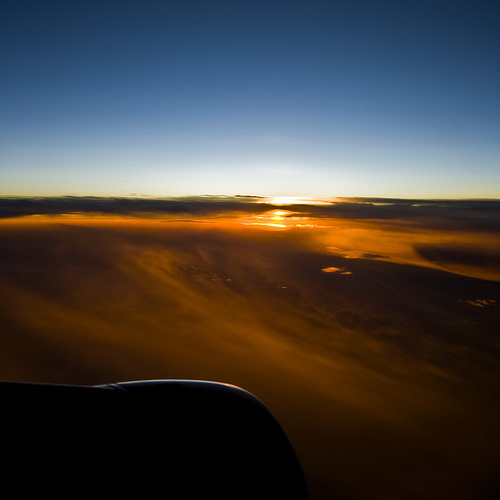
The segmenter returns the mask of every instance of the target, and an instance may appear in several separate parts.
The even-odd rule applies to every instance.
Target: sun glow
[[[246,217],[241,221],[243,224],[263,226],[273,227],[280,228],[285,228],[288,226],[286,218],[294,212],[282,210],[273,210],[262,214]]]
[[[286,210],[273,210],[261,214],[248,216],[239,219],[238,222],[243,225],[262,226],[273,228],[278,228],[283,229],[295,227],[301,228],[310,227],[320,227],[316,224],[313,224],[311,218],[298,215],[294,212]]]
[[[320,199],[303,197],[293,197],[283,196],[281,197],[272,197],[259,201],[259,203],[268,203],[272,205],[278,206],[299,205],[307,204],[308,205],[330,205],[332,202],[332,200],[325,201]]]

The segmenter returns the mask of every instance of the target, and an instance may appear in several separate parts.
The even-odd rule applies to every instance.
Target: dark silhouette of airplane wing
[[[54,498],[71,498],[77,494],[119,499],[123,494],[142,499],[156,498],[197,499],[210,495],[218,499],[308,499],[308,491],[298,460],[282,428],[264,404],[251,394],[237,387],[213,382],[172,380],[130,382],[97,386],[80,386],[0,382],[3,465],[1,471],[3,486],[11,489],[13,498],[47,494]]]

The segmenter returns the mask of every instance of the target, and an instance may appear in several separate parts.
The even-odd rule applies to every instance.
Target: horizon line
[[[324,203],[331,203],[340,202],[344,200],[354,200],[360,202],[364,201],[395,202],[401,201],[408,202],[418,202],[422,201],[431,202],[464,201],[480,201],[493,202],[500,201],[500,197],[407,197],[385,196],[332,196],[328,197],[320,196],[269,196],[254,194],[191,194],[172,196],[167,195],[161,196],[145,194],[137,194],[133,193],[129,195],[61,194],[46,195],[36,194],[10,194],[0,195],[0,200],[37,200],[60,199],[105,200],[170,201],[205,200],[211,199],[216,200],[238,200],[243,201],[246,199],[259,200],[259,203],[265,202],[270,204],[283,205],[302,205]]]

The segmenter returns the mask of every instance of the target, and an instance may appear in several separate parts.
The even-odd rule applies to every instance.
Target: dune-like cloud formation
[[[496,300],[492,299],[477,299],[473,300],[461,300],[461,302],[471,305],[471,306],[483,308],[495,305],[496,304]]]
[[[492,249],[498,240],[492,226],[470,229],[470,223],[445,225],[453,210],[446,204],[446,217],[436,208],[435,218],[387,218],[334,216],[334,206],[278,208],[247,199],[199,200],[174,204],[169,218],[164,207],[152,216],[139,216],[138,205],[121,213],[109,199],[107,217],[90,215],[104,212],[98,200],[91,201],[83,213],[66,199],[64,207],[55,202],[49,216],[39,215],[40,208],[27,207],[20,218],[3,204],[4,218],[0,223],[0,375],[1,379],[90,384],[145,378],[195,378],[217,380],[242,386],[260,397],[283,423],[304,467],[313,499],[342,498],[485,499],[495,491],[500,446],[498,384],[500,380],[498,335],[500,292]],[[258,214],[261,225],[248,225],[251,214]],[[273,227],[273,217],[285,217],[282,227]],[[360,212],[372,210],[361,201]],[[155,212],[150,204],[142,215]],[[483,249],[477,258],[471,252]]]

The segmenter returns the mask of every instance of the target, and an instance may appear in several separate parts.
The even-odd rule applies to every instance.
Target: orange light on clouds
[[[321,227],[316,222],[316,220],[310,217],[302,216],[298,213],[286,210],[273,210],[260,214],[255,214],[238,218],[237,221],[240,224],[250,226],[261,226],[271,228],[285,229],[313,227]]]
[[[65,214],[0,218],[0,318],[4,334],[0,338],[2,379],[71,383],[95,383],[146,378],[194,378],[224,381],[244,387],[262,398],[285,426],[313,484],[340,485],[357,493],[358,482],[351,484],[347,472],[365,477],[382,491],[390,483],[404,492],[391,497],[405,499],[415,483],[426,485],[425,498],[444,498],[426,493],[470,488],[474,499],[475,488],[498,453],[498,400],[493,397],[498,374],[494,357],[500,298],[498,258],[499,231],[481,232],[473,226],[450,226],[448,217],[406,217],[402,208],[390,218],[367,217],[365,205],[353,213],[351,203],[344,210],[279,207],[269,211],[249,210],[247,202],[224,211],[152,211],[140,217],[116,211],[82,212],[64,205]],[[438,461],[453,473],[435,475]],[[485,277],[489,281],[471,280],[466,276]],[[330,465],[339,462],[344,466],[337,470]],[[377,450],[384,450],[383,462]]]
[[[327,273],[331,273],[345,275],[349,275],[353,273],[349,271],[346,268],[342,267],[343,268],[336,267],[330,266],[332,267],[323,268],[322,271]]]

